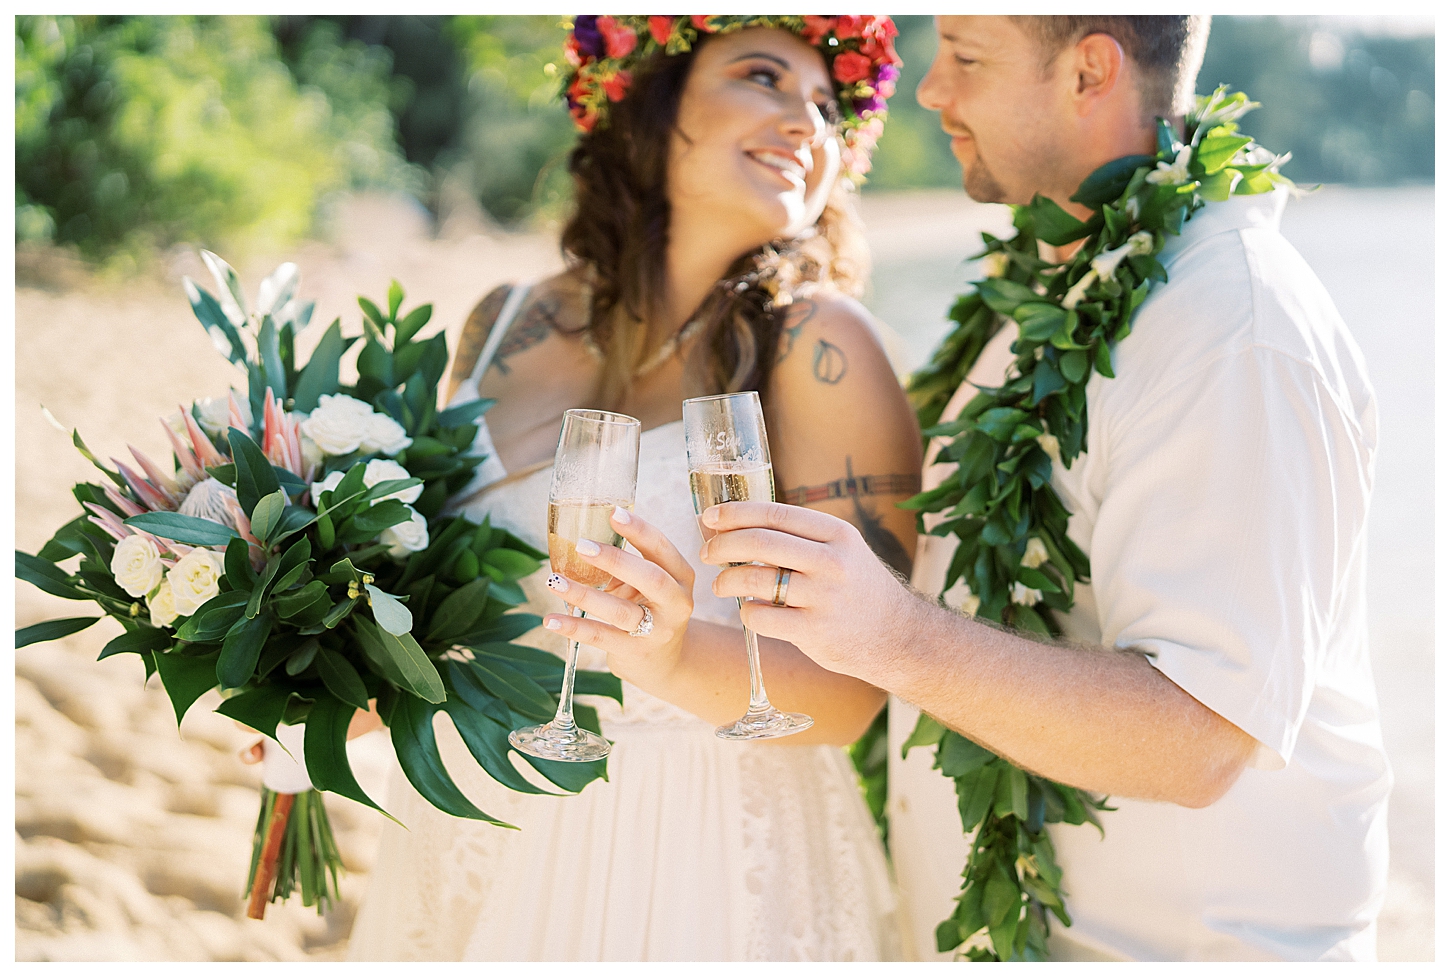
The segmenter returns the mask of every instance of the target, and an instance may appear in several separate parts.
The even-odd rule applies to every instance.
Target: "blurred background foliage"
[[[553,16],[241,16],[207,17],[23,16],[16,18],[16,240],[72,246],[87,258],[137,257],[183,242],[240,252],[281,245],[315,231],[329,201],[342,192],[366,189],[411,194],[436,216],[462,197],[473,198],[492,219],[509,227],[556,218],[568,202],[567,158],[574,131],[556,96],[561,20]],[[1345,18],[1219,16],[1214,21],[1199,89],[1225,81],[1264,103],[1245,129],[1276,151],[1295,153],[1286,172],[1299,181],[1371,185],[1434,180],[1434,37],[1365,32]],[[931,17],[900,17],[898,47],[906,64],[866,192],[959,186],[960,174],[933,114],[914,103],[914,88],[930,63],[935,41]]]

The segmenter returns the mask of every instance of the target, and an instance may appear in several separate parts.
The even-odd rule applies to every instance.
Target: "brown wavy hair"
[[[685,83],[702,43],[680,55],[657,54],[640,66],[625,98],[611,106],[609,126],[582,135],[568,162],[576,185],[575,208],[562,233],[561,248],[570,267],[580,271],[593,290],[585,330],[605,356],[598,397],[605,406],[619,406],[637,371],[659,348],[649,346],[647,323],[661,312],[671,209],[667,194],[669,148]],[[740,256],[695,312],[706,324],[687,365],[686,384],[690,396],[755,389],[766,395],[781,329],[781,310],[795,297],[807,295],[820,285],[828,285],[859,298],[870,264],[849,180],[842,178],[830,193],[822,215],[813,226],[794,239],[776,241]]]

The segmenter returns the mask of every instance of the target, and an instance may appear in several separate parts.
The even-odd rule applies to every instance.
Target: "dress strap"
[[[486,370],[501,344],[504,337],[535,283],[529,282],[513,285],[509,294],[493,326],[470,379],[476,390]]]

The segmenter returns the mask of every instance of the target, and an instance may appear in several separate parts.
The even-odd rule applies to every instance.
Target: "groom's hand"
[[[700,518],[707,533],[715,532],[700,551],[703,562],[719,565],[759,563],[765,566],[725,566],[712,585],[716,595],[751,599],[741,607],[742,622],[756,633],[790,642],[823,667],[872,683],[885,663],[884,657],[901,635],[892,633],[907,616],[914,598],[898,577],[872,552],[855,526],[834,516],[798,506],[761,502],[729,502],[707,509]],[[778,566],[792,570],[783,587],[785,607],[771,605],[777,589]]]

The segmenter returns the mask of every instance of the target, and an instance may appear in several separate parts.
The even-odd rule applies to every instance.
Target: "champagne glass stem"
[[[746,644],[750,683],[750,698],[747,716],[755,716],[770,711],[771,707],[764,687],[759,658],[757,636],[751,629],[743,627]],[[737,604],[743,608],[743,600],[737,598]]]
[[[565,670],[556,715],[553,721],[554,725],[561,730],[573,730],[575,726],[572,710],[576,667],[580,642],[570,639],[567,644],[567,653],[565,661]],[[578,607],[570,607],[571,617],[583,619],[586,611]]]

